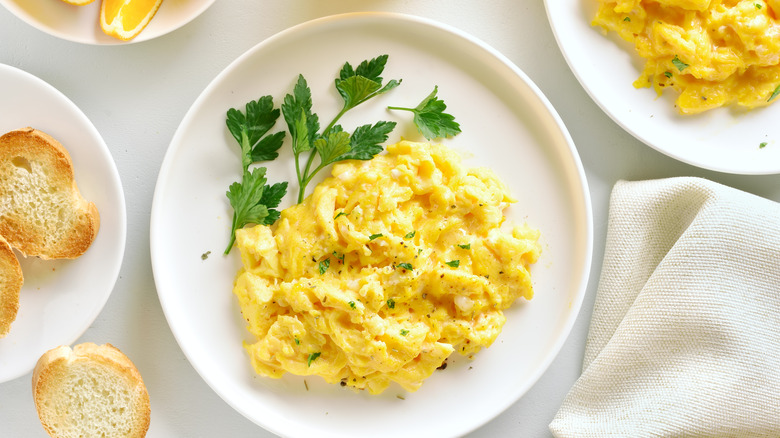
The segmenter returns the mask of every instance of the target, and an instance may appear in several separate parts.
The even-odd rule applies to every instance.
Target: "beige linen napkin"
[[[582,374],[566,397],[549,429],[558,437],[628,437],[699,436],[780,437],[780,204],[699,178],[674,178],[662,180],[617,183],[612,193],[604,261],[587,341]]]

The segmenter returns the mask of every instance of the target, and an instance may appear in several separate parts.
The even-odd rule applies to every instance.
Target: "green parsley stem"
[[[229,254],[234,244],[236,239],[235,234],[235,232],[237,224],[237,215],[234,211],[232,223],[229,243],[224,253],[225,255]]]
[[[296,172],[299,183],[302,181],[302,177],[300,169],[299,158],[299,154],[294,154],[294,157]],[[302,193],[303,191],[302,184],[299,184],[299,190],[298,203],[302,203]]]
[[[390,106],[386,107],[391,110],[398,110],[409,111],[414,112],[414,109],[410,108],[402,107]]]

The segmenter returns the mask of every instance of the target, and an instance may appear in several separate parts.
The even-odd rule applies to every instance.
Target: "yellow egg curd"
[[[600,0],[600,6],[593,23],[604,30],[617,32],[621,38],[634,44],[638,54],[646,60],[643,72],[633,84],[637,88],[652,86],[659,95],[668,87],[680,93],[675,103],[682,114],[692,114],[732,104],[749,109],[769,105],[780,92],[780,24],[777,17],[780,12],[780,0]],[[609,74],[608,60],[599,60],[604,66],[605,74]]]
[[[502,312],[518,298],[531,299],[534,293],[528,268],[540,257],[539,232],[524,225],[502,228],[504,209],[514,201],[504,184],[488,169],[463,167],[460,156],[446,146],[404,141],[387,147],[387,152],[367,161],[346,161],[334,165],[331,176],[318,185],[304,202],[284,210],[275,225],[241,229],[236,234],[243,265],[233,286],[254,341],[245,345],[254,368],[259,375],[278,378],[287,372],[299,375],[318,375],[329,381],[378,394],[394,382],[413,392],[455,351],[467,357],[494,342],[506,320]]]

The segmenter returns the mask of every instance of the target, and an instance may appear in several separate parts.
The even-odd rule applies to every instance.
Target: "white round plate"
[[[419,18],[385,13],[359,13],[322,18],[293,27],[257,45],[225,69],[198,98],[175,133],[161,169],[153,201],[151,224],[151,257],[158,294],[174,336],[193,366],[220,396],[243,415],[276,434],[293,437],[346,437],[451,436],[464,434],[490,420],[524,394],[553,360],[572,327],[585,291],[592,248],[592,218],[587,183],[576,151],[566,129],[547,100],[522,72],[490,47],[452,28]],[[436,372],[417,392],[408,394],[395,386],[377,396],[352,391],[314,377],[287,376],[279,380],[255,376],[242,342],[250,339],[231,288],[241,262],[235,247],[229,257],[222,254],[228,241],[232,212],[224,192],[241,174],[239,150],[224,124],[227,110],[270,93],[278,106],[302,73],[312,89],[314,108],[325,125],[341,107],[333,82],[345,61],[354,65],[383,54],[390,56],[382,78],[404,80],[398,88],[361,106],[340,121],[346,130],[383,119],[400,123],[388,140],[421,139],[411,121],[411,114],[387,111],[387,105],[415,106],[438,85],[439,95],[460,123],[464,133],[444,143],[466,154],[468,165],[489,165],[506,181],[519,202],[510,208],[510,220],[526,221],[542,230],[543,256],[532,270],[537,297],[507,310],[508,321],[497,341],[471,361],[453,356],[446,370]],[[283,206],[289,205],[296,185],[289,143],[277,160],[266,164],[270,182],[293,181]],[[286,128],[281,117],[276,128]]]
[[[780,104],[750,111],[741,111],[730,108],[721,108],[690,116],[680,115],[674,105],[677,95],[673,90],[668,90],[659,98],[652,88],[635,89],[632,84],[640,75],[644,64],[631,45],[619,39],[613,32],[604,37],[599,28],[590,25],[597,12],[598,0],[545,0],[547,14],[559,46],[570,67],[581,84],[591,97],[615,122],[642,142],[669,156],[698,167],[734,174],[780,174],[780,124],[776,122],[780,116]]]
[[[123,41],[105,34],[101,29],[99,23],[99,16],[101,0],[95,0],[90,4],[82,6],[71,5],[60,0],[0,0],[0,5],[4,6],[15,15],[32,26],[51,35],[67,40],[80,43],[100,45],[123,44],[146,41],[164,35],[181,27],[193,20],[213,4],[215,0],[164,0],[159,9],[147,26],[140,34],[130,41]]]
[[[19,310],[8,335],[0,340],[0,382],[11,380],[31,371],[41,355],[51,348],[72,344],[85,332],[99,314],[111,293],[118,276],[124,253],[126,233],[126,216],[124,195],[116,166],[104,141],[92,123],[68,98],[43,80],[15,68],[0,63],[0,135],[15,129],[32,127],[50,134],[68,150],[73,162],[76,182],[83,196],[97,206],[101,221],[98,235],[88,250],[79,258],[72,260],[43,260],[33,257],[25,258],[19,255],[24,278]]]

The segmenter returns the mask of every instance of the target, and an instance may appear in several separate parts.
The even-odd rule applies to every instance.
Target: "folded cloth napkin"
[[[557,437],[629,437],[698,436],[780,437],[780,204],[706,180],[695,178],[674,178],[661,180],[617,183],[612,192],[604,260],[587,341],[582,375],[571,389],[549,428]]]

